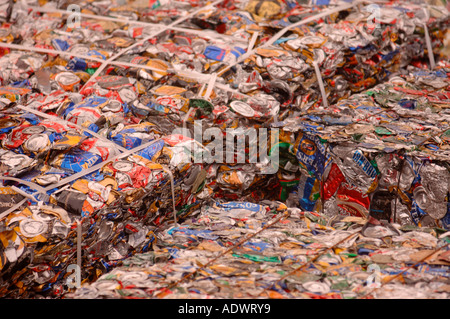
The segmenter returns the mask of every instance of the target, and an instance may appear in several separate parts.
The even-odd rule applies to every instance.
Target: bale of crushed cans
[[[151,251],[159,232],[199,211],[208,200],[254,202],[280,200],[289,206],[331,215],[375,216],[405,225],[433,225],[449,229],[448,196],[449,183],[446,118],[449,95],[448,64],[440,61],[434,71],[426,70],[427,48],[425,33],[429,32],[432,50],[437,56],[449,24],[449,12],[439,6],[402,3],[378,6],[379,18],[371,21],[367,3],[356,5],[336,3],[320,6],[294,1],[176,1],[117,1],[76,3],[83,14],[78,21],[68,14],[69,3],[19,1],[2,4],[0,93],[1,121],[0,173],[2,179],[0,217],[0,297],[62,296],[67,290],[68,267],[81,262],[83,281],[93,281],[134,255]],[[204,133],[209,128],[222,129],[224,141],[244,133],[246,129],[280,128],[279,144],[268,138],[269,147],[280,152],[279,170],[271,175],[263,172],[272,163],[212,163],[195,160],[211,142],[192,139],[197,129]],[[77,248],[81,246],[83,259],[77,261]],[[243,154],[225,154],[234,160]],[[241,128],[230,133],[226,128]],[[250,144],[262,143],[251,139]]]
[[[403,225],[433,226],[450,229],[449,187],[450,183],[448,134],[450,91],[449,65],[447,61],[440,64],[433,71],[409,67],[401,74],[364,92],[342,100],[326,109],[317,109],[297,118],[289,118],[279,125],[291,135],[290,151],[295,155],[300,165],[301,174],[297,176],[298,184],[292,187],[287,199],[288,203],[298,203],[302,209],[321,211],[329,215],[345,215],[363,217],[372,216]]]
[[[265,200],[257,204],[243,201],[220,202],[212,201],[205,203],[180,226],[163,228],[156,236],[157,240],[152,251],[136,254],[111,271],[100,276],[96,282],[83,285],[73,293],[68,293],[65,298],[86,299],[132,299],[136,298],[169,299],[336,299],[372,298],[391,299],[418,298],[445,299],[449,298],[450,251],[443,249],[435,251],[450,244],[450,232],[443,233],[436,228],[420,227],[401,230],[389,224],[366,226],[366,218],[350,216],[328,216],[321,213],[304,211],[297,208],[287,208],[282,202]],[[428,255],[426,261],[414,266]]]

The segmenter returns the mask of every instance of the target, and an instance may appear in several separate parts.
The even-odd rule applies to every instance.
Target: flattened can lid
[[[133,167],[133,163],[129,161],[123,160],[118,161],[113,163],[113,168],[121,172],[127,172],[131,171]]]
[[[117,112],[122,108],[122,104],[119,101],[115,100],[110,100],[107,105],[102,108],[102,111],[106,111]]]
[[[21,221],[19,225],[20,232],[26,237],[30,237],[31,238],[46,232],[47,230],[47,225],[45,222],[36,220],[29,218]]]
[[[434,219],[441,219],[446,215],[448,210],[447,203],[448,202],[431,202],[426,211],[428,215]],[[421,224],[423,224],[422,221]]]
[[[201,39],[198,39],[193,41],[192,46],[193,51],[197,54],[201,54],[204,52],[207,45],[207,43],[205,40]]]
[[[68,91],[73,91],[76,85],[78,85],[81,81],[81,79],[75,74],[71,72],[61,72],[55,76],[55,80],[60,86],[63,90]]]
[[[303,288],[312,293],[321,294],[325,294],[329,292],[330,292],[330,288],[327,284],[319,282],[314,281],[308,282],[302,284]]]
[[[90,50],[90,48],[86,45],[74,45],[70,50],[70,52],[78,54],[87,54]]]
[[[80,78],[78,76],[71,72],[62,72],[56,75],[55,79],[60,85],[65,86],[69,86],[74,85],[80,82]]]
[[[46,129],[44,126],[31,126],[26,128],[21,132],[25,134],[29,134],[31,135],[43,133]]]
[[[4,118],[0,119],[0,129],[12,127],[17,126],[19,124],[16,120],[8,118]]]
[[[255,116],[255,112],[251,107],[251,106],[244,102],[240,101],[234,101],[230,103],[230,107],[237,113],[242,115],[246,117],[251,117]]]
[[[133,101],[137,98],[137,94],[130,88],[123,88],[118,92],[119,94],[119,95],[123,101],[128,103]]]
[[[33,135],[29,138],[27,140],[24,144],[25,149],[31,152],[39,152],[44,150],[48,147],[50,146],[50,142],[49,137],[45,134],[37,134]]]

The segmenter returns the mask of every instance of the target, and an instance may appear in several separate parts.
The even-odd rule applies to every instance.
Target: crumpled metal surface
[[[205,272],[216,277],[238,275],[237,281],[252,282],[248,296],[267,297],[287,296],[285,286],[267,288],[283,276],[264,264],[288,266],[308,259],[289,256],[289,250],[309,247],[311,251],[332,246],[349,234],[349,225],[332,227],[346,215],[360,217],[374,216],[406,227],[448,230],[448,136],[449,64],[439,56],[449,21],[448,10],[434,4],[396,2],[379,6],[378,19],[371,20],[370,3],[344,3],[333,1],[319,6],[303,1],[116,1],[92,2],[17,1],[0,3],[0,143],[0,204],[0,296],[7,298],[61,298],[69,292],[75,297],[156,297],[162,291],[168,298],[181,296],[154,280],[164,278],[165,285],[180,279],[180,273],[195,269],[192,257],[205,261],[252,230],[264,226],[274,215],[273,208],[300,209],[302,213],[282,226],[265,229],[258,241],[248,243]],[[342,296],[326,282],[316,282],[317,277],[288,283],[294,297]],[[375,241],[399,235],[394,226],[371,224],[363,232]],[[241,296],[237,291],[220,290],[208,280],[198,281],[200,295]],[[335,252],[313,264],[335,266],[345,260]],[[117,267],[135,264],[156,267],[152,276],[140,269],[133,273]],[[81,265],[82,288],[71,287],[74,265]],[[427,30],[437,62],[433,71],[428,68]],[[264,130],[279,129],[280,135],[251,135]],[[347,242],[338,249],[354,249],[358,240]],[[258,146],[258,161],[249,160],[253,147]],[[272,163],[265,153],[279,154],[278,162]],[[176,260],[171,271],[157,268]],[[248,144],[243,150],[235,147],[235,139]],[[183,293],[192,296],[188,282]],[[115,281],[118,277],[124,286],[118,289]],[[251,274],[242,266],[252,264]]]
[[[129,299],[133,298],[156,299],[317,299],[391,298],[396,299],[421,298],[448,299],[448,289],[448,251],[438,251],[419,267],[410,267],[437,247],[448,244],[449,233],[438,235],[431,228],[395,229],[395,234],[384,226],[370,226],[371,230],[378,227],[379,231],[361,232],[366,219],[358,217],[330,217],[319,213],[305,212],[298,209],[288,209],[279,202],[266,203],[262,205],[242,202],[228,202],[224,204],[211,203],[194,213],[182,226],[170,227],[159,233],[153,251],[136,255],[124,261],[123,265],[102,276],[94,283],[84,285],[73,293],[67,294],[65,298],[86,299]],[[289,213],[264,231],[259,231],[282,215],[287,209]],[[380,229],[385,229],[384,234],[380,236]]]

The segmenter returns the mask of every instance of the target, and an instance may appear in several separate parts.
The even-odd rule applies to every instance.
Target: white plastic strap
[[[12,187],[11,185],[11,189],[15,191],[17,193],[21,195],[34,201],[36,201],[36,199],[31,195],[25,192],[13,185]]]
[[[247,52],[247,53],[239,57],[236,62],[233,63],[221,71],[219,75],[223,74],[225,72],[236,65],[240,63],[256,52],[257,49],[267,47],[271,45],[281,37],[289,30],[304,24],[306,24],[321,18],[332,14],[338,12],[351,8],[364,1],[358,0],[348,4],[344,4],[340,6],[324,11],[318,14],[305,19],[303,19],[298,22],[288,26],[284,28],[277,33],[270,39],[260,46]]]
[[[27,200],[27,198],[24,198],[24,199],[12,207],[0,214],[0,220],[1,220],[22,206]]]
[[[127,149],[119,145],[118,145],[104,137],[89,129],[85,128],[81,126],[65,120],[58,117],[47,114],[30,108],[22,105],[17,105],[15,106],[26,111],[47,119],[57,122],[59,122],[68,125],[69,127],[72,126],[84,131],[85,131],[97,138],[104,141],[108,142],[112,148],[120,150],[122,152],[127,151]]]
[[[111,61],[113,61],[130,50],[144,43],[150,39],[158,35],[176,25],[188,19],[199,12],[204,10],[209,7],[211,7],[225,0],[218,0],[213,3],[209,5],[204,8],[202,7],[196,10],[185,16],[178,19],[172,23],[155,32],[143,39],[137,42],[122,50],[107,60],[102,63],[102,64],[90,78],[85,84],[82,89],[89,83],[98,76]]]
[[[50,54],[66,55],[71,56],[77,57],[102,63],[106,61],[105,60],[94,57],[76,53],[74,52],[63,51],[48,49],[29,46],[20,45],[8,43],[0,42],[0,47],[4,47],[12,49],[31,51],[36,52],[40,52]]]
[[[27,186],[41,193],[45,194],[45,189],[40,186],[40,185],[30,182],[20,179],[13,177],[0,175],[0,180],[9,180],[14,181]]]
[[[322,99],[323,106],[327,108],[328,107],[328,103],[325,89],[322,76],[317,61],[313,61],[313,65],[315,70],[316,75],[320,90],[321,91]]]
[[[210,79],[208,83],[207,89],[204,96],[205,99],[208,100],[211,94],[216,82],[217,78],[217,73],[212,73]]]
[[[51,194],[54,195],[55,195],[71,187],[69,186],[71,185],[66,185],[60,188],[56,191]]]
[[[191,78],[189,79],[194,79],[199,83],[203,83],[211,81],[211,76],[213,75],[199,73],[194,71],[188,70],[173,70],[176,74],[182,77]],[[237,90],[235,90],[226,85],[219,83],[216,80],[213,85],[222,90],[233,93],[239,95],[243,97],[249,98],[250,96]]]
[[[75,180],[91,173],[97,170],[102,168],[107,162],[112,162],[120,158],[128,156],[145,148],[151,145],[156,142],[162,140],[159,138],[144,144],[120,154],[119,154],[104,162],[102,162],[80,172],[76,173],[69,177],[65,178],[61,180],[57,183],[50,185],[40,191],[42,194],[48,191],[62,186]]]
[[[233,93],[236,95],[246,98],[250,98],[250,96],[237,90],[233,89],[232,90],[229,86],[219,83],[216,82],[215,85],[218,88],[225,91]]]
[[[186,125],[187,121],[188,120],[190,115],[195,111],[195,108],[190,108],[186,114],[183,119],[183,128],[186,129]]]
[[[179,69],[177,71],[176,67],[175,69],[170,69],[170,71],[172,71],[178,75],[182,77],[184,77],[197,80],[198,83],[207,83],[210,79],[210,75],[208,74],[199,73],[191,70]]]
[[[82,253],[81,249],[82,239],[82,224],[80,220],[77,220],[77,259],[78,271],[82,270],[81,269],[82,263]]]
[[[95,57],[76,53],[64,51],[49,49],[28,46],[6,43],[0,42],[0,47],[2,47],[19,50],[38,52],[50,54],[66,55],[71,56],[78,57],[83,59],[90,60],[102,63],[106,61]],[[165,71],[165,70],[145,65],[135,64],[126,62],[122,62],[110,61],[109,64],[114,65],[121,66],[136,67],[149,70],[156,71]],[[201,73],[196,74],[196,72],[190,71],[184,71],[179,74],[192,79],[199,79],[207,82],[208,77],[204,75],[199,77],[197,76]]]
[[[353,3],[344,4],[334,8],[327,10],[324,11],[318,14],[305,19],[301,20],[298,22],[290,25],[284,28],[277,33],[262,46],[262,47],[269,46],[271,45],[281,37],[288,31],[293,28],[312,22],[316,20],[344,10],[346,10],[354,7],[360,3],[365,1],[358,0],[356,1],[351,2]]]
[[[255,31],[257,32],[254,32],[251,38],[248,46],[247,51],[251,51],[253,48],[259,35],[259,32]]]
[[[431,40],[426,22],[423,23],[425,38],[428,54],[430,65],[430,69],[434,69],[435,67],[435,62],[432,45]]]
[[[164,165],[160,165],[164,168],[163,169],[169,176],[171,184],[172,201],[173,209],[173,213],[174,223],[175,227],[177,225],[176,210],[175,197],[174,182],[174,178],[172,172]]]
[[[204,90],[206,86],[206,83],[203,83],[201,87],[198,92],[197,96],[200,97],[201,97],[202,93]]]

